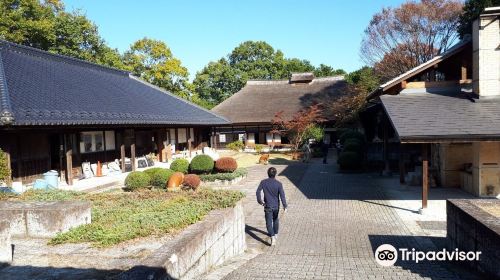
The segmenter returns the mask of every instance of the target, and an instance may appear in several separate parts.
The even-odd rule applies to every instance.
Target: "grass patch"
[[[202,189],[197,192],[188,192],[170,193],[160,190],[144,190],[137,192],[88,194],[64,191],[29,191],[22,195],[18,196],[3,194],[0,199],[35,201],[74,200],[87,200],[92,202],[92,223],[74,228],[67,232],[59,234],[50,240],[48,244],[91,242],[94,247],[108,247],[124,241],[140,237],[172,233],[181,230],[191,224],[198,222],[210,211],[216,209],[231,207],[244,196],[242,192],[237,191]]]
[[[239,177],[246,176],[248,172],[245,168],[239,168],[234,171],[235,172],[227,173],[223,173],[205,174],[199,175],[202,181],[211,182],[218,180],[231,180],[235,179]]]

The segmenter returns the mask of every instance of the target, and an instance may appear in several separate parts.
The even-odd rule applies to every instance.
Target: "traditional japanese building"
[[[400,180],[404,183],[407,173],[416,171],[416,165],[420,165],[425,196],[429,183],[446,187],[458,187],[477,196],[496,196],[500,194],[500,23],[500,7],[486,9],[473,23],[473,35],[466,38],[444,53],[382,85],[367,98],[373,104],[365,114],[373,117],[365,117],[364,121],[369,141],[384,142],[384,156],[387,170],[394,166],[399,160]],[[391,147],[391,141],[399,144]],[[399,152],[399,158],[391,156]]]
[[[233,141],[245,139],[246,145],[286,143],[287,139],[281,139],[280,134],[272,133],[272,122],[277,112],[282,112],[285,119],[291,119],[293,115],[315,103],[325,100],[330,101],[344,93],[346,83],[343,76],[315,78],[312,73],[297,73],[291,75],[290,80],[251,80],[239,91],[212,109],[213,112],[224,117],[230,121],[231,125],[217,126],[214,131],[216,135],[215,139],[218,145],[222,146]],[[334,131],[328,126],[335,122],[333,118],[326,117],[327,132]]]
[[[172,94],[139,79],[126,72],[0,40],[0,148],[7,152],[14,180],[31,181],[50,169],[59,170],[67,179],[69,184],[80,171],[82,162],[107,162],[120,159],[124,170],[125,157],[132,158],[132,168],[135,169],[135,157],[155,152],[161,161],[165,161],[167,156],[166,147],[182,150],[189,149],[208,142],[211,126],[228,124],[227,120],[220,116],[188,102]]]

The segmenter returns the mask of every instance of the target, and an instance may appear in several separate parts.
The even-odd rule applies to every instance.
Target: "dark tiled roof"
[[[472,99],[462,98],[460,94],[455,96],[427,93],[414,93],[412,94],[386,95],[380,97],[383,105],[399,137],[401,142],[428,142],[451,141],[458,140],[462,141],[495,140],[500,140],[500,98],[490,98]]]
[[[212,109],[212,111],[228,119],[231,123],[238,124],[263,123],[270,123],[277,112],[283,111],[284,117],[289,118],[302,109],[303,109],[317,101],[320,103],[326,98],[337,97],[344,93],[346,83],[342,76],[333,77],[317,78],[311,82],[295,84],[288,81],[248,81],[244,88]]]
[[[0,40],[0,126],[7,124],[15,126],[36,125],[141,125],[168,124],[218,125],[228,123],[225,119],[209,111],[192,104],[130,75],[126,72],[63,56],[51,54],[46,52]]]

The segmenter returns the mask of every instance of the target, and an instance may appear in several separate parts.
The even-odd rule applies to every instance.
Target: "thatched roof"
[[[277,112],[283,111],[284,117],[289,118],[302,109],[307,107],[320,100],[341,95],[344,91],[346,84],[343,76],[316,78],[308,83],[294,83],[288,80],[280,81],[271,81],[267,80],[261,81],[248,81],[244,88],[212,109],[213,112],[224,117],[234,124],[269,124]]]

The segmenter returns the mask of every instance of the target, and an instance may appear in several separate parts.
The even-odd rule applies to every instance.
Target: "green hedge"
[[[143,172],[147,174],[150,176],[150,185],[160,188],[165,188],[166,184],[170,177],[174,172],[172,170],[164,168],[155,167],[155,168],[148,169]]]
[[[357,131],[351,130],[349,131],[347,131],[341,134],[339,138],[341,143],[342,144],[344,145],[347,139],[356,139],[363,143],[365,142],[365,138],[363,134]]]
[[[356,170],[361,168],[363,164],[363,159],[361,155],[357,152],[347,151],[343,151],[340,155],[338,160],[338,164],[339,164],[341,169],[348,170]]]
[[[11,175],[11,171],[10,166],[8,166],[7,154],[1,149],[0,150],[0,182],[8,182],[10,179]]]
[[[344,146],[344,151],[355,152],[362,154],[363,150],[363,146],[356,142],[347,142],[346,140],[346,144]]]
[[[206,155],[196,155],[192,160],[190,164],[190,171],[196,174],[206,174],[211,172],[214,168],[214,161],[210,156]]]
[[[180,172],[186,174],[188,173],[189,167],[189,161],[181,158],[182,159],[175,159],[170,166],[170,169],[175,172]]]
[[[228,173],[224,173],[206,174],[200,175],[200,179],[203,181],[208,182],[212,182],[218,180],[231,180],[235,179],[239,177],[246,176],[248,172],[247,171],[247,170],[243,168],[239,168],[234,171],[235,172]]]
[[[138,189],[147,187],[150,185],[150,181],[151,179],[149,175],[143,172],[137,171],[135,171],[128,174],[125,180],[125,186],[126,190],[133,191]]]

